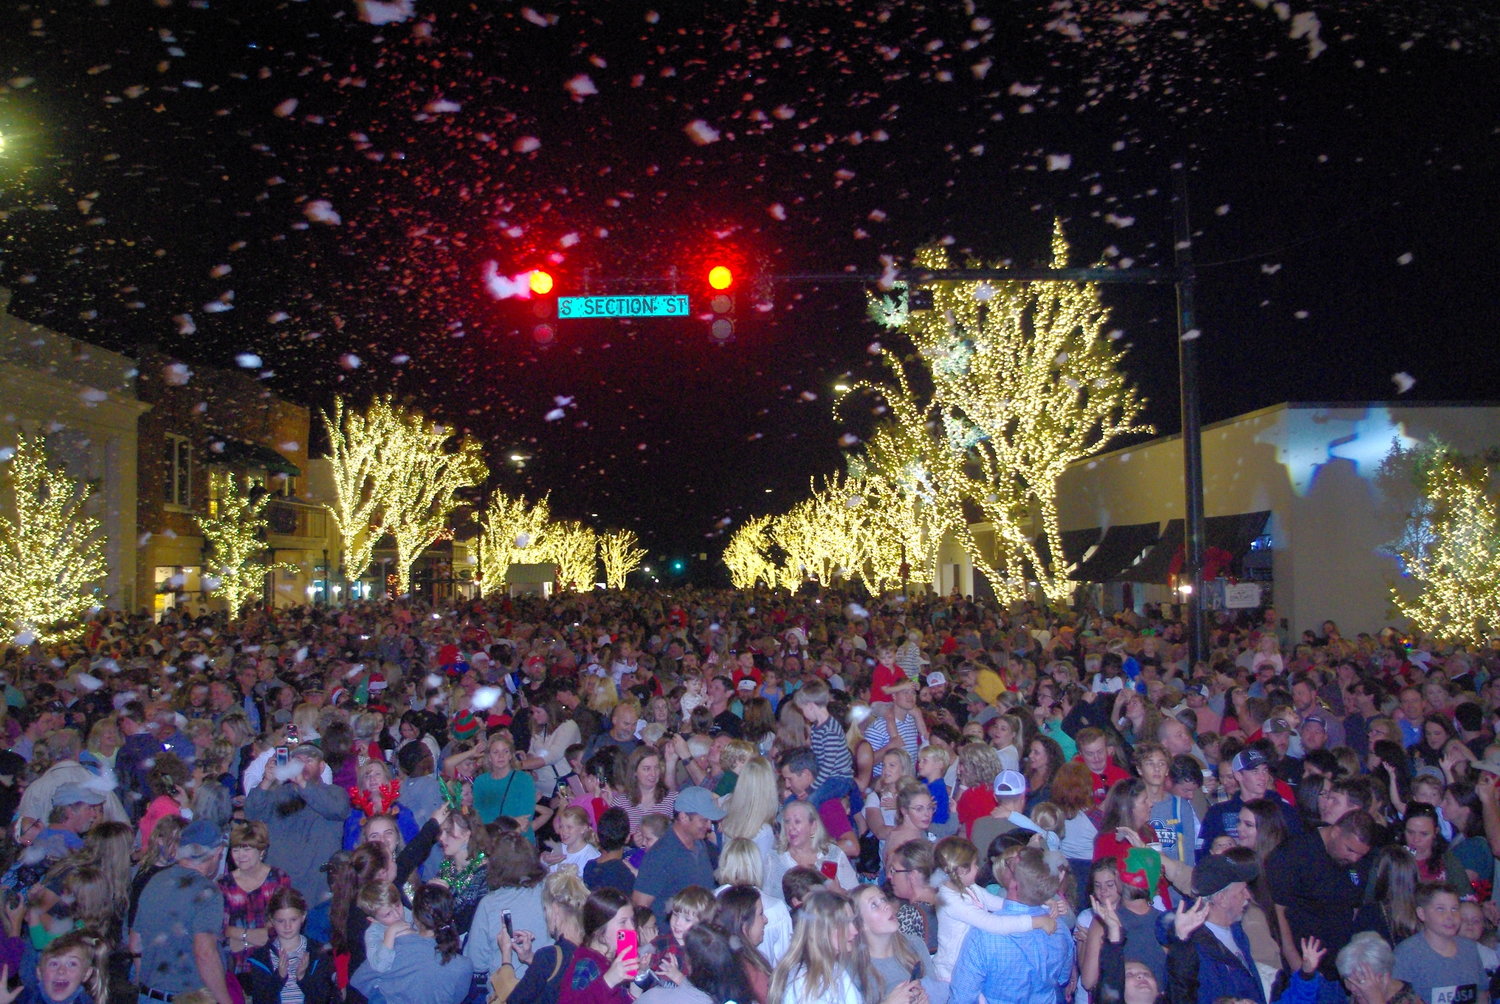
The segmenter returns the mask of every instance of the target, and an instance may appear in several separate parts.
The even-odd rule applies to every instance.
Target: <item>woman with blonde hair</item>
[[[767,862],[775,852],[775,838],[774,825],[780,806],[775,768],[763,757],[755,756],[746,761],[739,771],[735,788],[725,804],[726,815],[719,825],[720,834],[726,839],[743,838],[755,844]]]
[[[842,888],[852,890],[858,886],[858,876],[844,851],[832,841],[815,808],[808,801],[794,800],[782,809],[782,831],[777,843],[777,852],[770,860],[766,874],[768,888],[780,889],[783,874],[795,867],[807,867],[819,872]]]
[[[855,956],[855,910],[849,898],[841,892],[820,888],[810,893],[803,905],[790,948],[773,973],[768,994],[768,1004],[862,1004],[862,996],[848,969]]]
[[[761,907],[767,920],[760,943],[748,947],[757,948],[773,968],[786,952],[792,935],[793,925],[789,909],[779,894],[780,890],[768,888],[765,881],[765,862],[756,846],[750,841],[743,838],[734,838],[729,840],[721,852],[715,878],[721,884],[714,890],[717,895],[734,886],[746,886],[761,891]]]
[[[858,931],[854,958],[850,967],[866,1001],[880,1001],[901,989],[932,975],[932,959],[922,941],[914,936],[900,932],[895,904],[879,886],[866,885],[857,890],[852,897]]]
[[[862,818],[866,827],[880,842],[880,855],[884,859],[887,839],[898,825],[897,795],[905,782],[913,778],[911,757],[904,748],[888,748],[881,755],[881,772],[864,794],[865,807]]]
[[[889,832],[882,851],[881,859],[882,867],[888,867],[888,857],[891,850],[909,841],[916,840],[932,841],[931,827],[935,809],[935,801],[931,792],[925,784],[910,778],[905,778],[899,787],[896,798],[896,824]]]
[[[563,971],[569,966],[574,952],[583,940],[582,911],[589,892],[572,865],[564,864],[544,879],[540,889],[546,928],[543,933],[553,944],[535,948],[539,933],[518,928],[514,939],[502,926],[497,935],[501,962],[492,979],[492,986],[498,991],[506,982],[513,986],[506,1004],[538,1004],[557,1000]],[[517,982],[512,955],[528,968]]]
[[[998,752],[986,743],[971,742],[959,750],[957,776],[959,792],[957,799],[957,815],[966,836],[971,836],[975,821],[989,815],[997,806],[993,791],[994,783],[1002,769]]]

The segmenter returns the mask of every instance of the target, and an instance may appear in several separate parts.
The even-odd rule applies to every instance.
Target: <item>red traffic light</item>
[[[711,288],[717,290],[728,290],[733,282],[733,273],[729,267],[722,265],[717,265],[710,269],[708,275],[708,283]]]
[[[528,276],[528,284],[532,293],[538,295],[546,295],[551,293],[554,287],[554,281],[552,275],[544,270],[537,269],[530,272]]]

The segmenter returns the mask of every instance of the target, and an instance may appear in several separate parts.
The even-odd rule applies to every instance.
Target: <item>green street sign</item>
[[[649,317],[684,317],[689,315],[689,297],[685,295],[625,295],[621,296],[602,296],[558,297],[558,319]]]

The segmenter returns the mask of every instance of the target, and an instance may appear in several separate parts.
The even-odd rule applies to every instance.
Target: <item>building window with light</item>
[[[191,471],[192,451],[190,442],[187,437],[175,434],[167,434],[165,438],[164,473],[164,498],[167,505],[191,509]]]

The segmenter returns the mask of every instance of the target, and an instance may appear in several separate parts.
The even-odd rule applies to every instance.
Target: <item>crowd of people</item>
[[[177,606],[158,618],[101,611],[75,643],[4,650],[0,822],[4,822],[0,1004],[246,1004],[804,1004],[1155,1004],[1417,1004],[1488,1002],[1497,967],[1495,881],[1500,839],[1500,649],[1458,650],[1384,631],[1345,639],[1332,622],[1292,637],[1273,609],[1215,619],[1206,662],[1189,660],[1182,625],[1158,608],[1112,614],[1001,607],[967,598],[680,590],[473,601],[445,610],[410,601],[251,611],[238,620]]]

